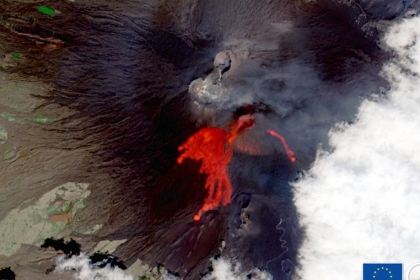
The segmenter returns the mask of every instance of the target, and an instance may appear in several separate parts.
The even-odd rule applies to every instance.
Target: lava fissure
[[[289,158],[292,163],[293,163],[297,160],[296,159],[294,155],[294,152],[289,148],[287,143],[284,137],[273,130],[267,130],[267,133],[274,137],[278,138],[281,142],[286,151],[286,154]]]
[[[212,210],[220,206],[227,206],[230,202],[232,192],[232,188],[227,167],[231,159],[233,153],[232,148],[232,144],[237,136],[253,125],[254,121],[250,115],[246,115],[240,117],[232,126],[231,131],[227,131],[216,127],[209,127],[203,128],[194,134],[184,143],[178,149],[181,153],[177,160],[180,165],[186,158],[202,162],[199,172],[207,175],[205,187],[208,193],[203,205],[194,217],[195,222],[200,220],[202,215],[207,211]]]
[[[232,145],[238,135],[242,134],[245,130],[254,125],[254,120],[251,115],[243,115],[237,119],[229,131],[216,127],[209,127],[203,128],[194,134],[184,143],[177,148],[181,153],[177,160],[179,165],[187,158],[201,162],[199,172],[207,175],[205,186],[207,193],[203,206],[199,210],[197,214],[192,218],[196,221],[200,221],[202,215],[207,211],[215,209],[220,206],[225,206],[231,203],[232,187],[227,166],[230,162],[233,153],[232,149]],[[291,162],[295,162],[294,152],[288,146],[283,136],[272,130],[267,130],[267,133],[279,139],[283,145]]]

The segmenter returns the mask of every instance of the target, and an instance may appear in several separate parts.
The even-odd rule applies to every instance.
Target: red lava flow
[[[201,166],[199,172],[207,175],[205,187],[208,193],[203,205],[193,219],[198,222],[206,211],[212,210],[220,206],[225,206],[231,203],[232,188],[227,167],[233,154],[232,147],[234,140],[248,128],[255,124],[251,115],[246,115],[240,117],[233,125],[229,131],[224,130],[217,127],[209,127],[203,128],[194,134],[184,143],[178,149],[181,153],[177,160],[179,165],[187,158],[201,162]],[[283,136],[272,130],[267,130],[267,133],[279,139],[283,145],[291,162],[295,162],[294,152],[290,150]]]
[[[216,127],[208,127],[200,130],[194,134],[184,143],[178,149],[181,153],[176,162],[180,164],[187,158],[201,162],[200,172],[208,175],[206,181],[205,188],[208,193],[203,205],[198,212],[193,218],[197,222],[206,211],[212,210],[220,206],[227,206],[230,202],[232,192],[232,188],[227,167],[232,157],[232,144],[236,137],[254,124],[254,121],[250,115],[241,116],[233,125],[230,132]]]
[[[283,136],[282,136],[273,130],[267,130],[267,134],[268,132],[270,135],[279,139],[284,147],[286,151],[286,153],[292,163],[293,163],[297,160],[296,159],[294,155],[294,152],[290,149],[289,148],[287,143]]]

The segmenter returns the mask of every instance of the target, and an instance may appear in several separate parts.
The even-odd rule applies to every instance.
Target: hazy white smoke
[[[306,228],[307,237],[299,251],[298,279],[362,279],[362,263],[367,262],[404,262],[407,266],[420,260],[420,130],[420,17],[406,19],[390,28],[383,42],[396,53],[395,59],[384,67],[383,74],[392,86],[385,98],[378,97],[376,101],[364,101],[360,107],[356,122],[352,125],[340,124],[330,132],[330,141],[334,149],[331,153],[320,151],[316,161],[306,177],[294,184],[295,202],[301,216],[301,225]]]

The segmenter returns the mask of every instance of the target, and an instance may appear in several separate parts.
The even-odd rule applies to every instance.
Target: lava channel
[[[293,163],[297,160],[296,159],[294,155],[294,152],[289,148],[287,143],[284,137],[273,130],[267,130],[267,133],[274,137],[278,138],[281,142],[286,151],[286,154],[289,158],[292,163]]]
[[[209,127],[203,128],[194,134],[184,143],[178,149],[181,153],[176,162],[180,164],[187,158],[201,162],[200,173],[207,174],[205,188],[208,192],[203,205],[193,219],[198,222],[206,211],[215,209],[220,206],[225,206],[231,203],[232,188],[227,167],[231,159],[233,153],[232,148],[232,144],[236,137],[245,131],[245,129],[250,127],[255,123],[250,115],[243,115],[233,125],[229,131],[224,130],[217,127]]]

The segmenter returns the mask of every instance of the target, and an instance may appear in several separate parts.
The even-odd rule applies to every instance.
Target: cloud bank
[[[101,268],[91,264],[89,257],[82,253],[77,256],[75,255],[70,258],[63,256],[57,258],[54,273],[72,272],[75,280],[90,280],[94,279],[101,280],[128,280],[143,279],[141,275],[130,275],[120,268],[107,266]],[[271,280],[272,278],[269,273],[255,269],[248,271],[242,271],[240,263],[233,263],[225,258],[211,259],[212,267],[211,274],[206,275],[201,279],[206,280],[241,280],[245,279],[264,280]],[[145,276],[146,279],[161,280],[181,280],[179,278],[169,274],[164,270],[160,275],[155,277]]]
[[[212,260],[212,265],[213,269],[212,274],[208,276],[203,278],[203,280],[240,280],[244,279],[265,280],[271,280],[272,278],[270,274],[266,272],[260,271],[257,269],[250,271],[245,271],[245,272],[241,270],[241,265],[238,263],[233,263],[223,258],[219,258],[216,260]],[[250,278],[246,278],[249,276]]]
[[[304,178],[294,184],[295,203],[301,216],[301,224],[306,230],[305,240],[299,251],[299,265],[296,279],[361,279],[363,262],[403,262],[407,266],[420,260],[420,223],[418,217],[420,210],[420,132],[420,30],[420,17],[405,19],[390,28],[381,43],[395,54],[394,59],[384,66],[382,74],[389,82],[391,86],[384,96],[374,96],[361,104],[355,122],[351,124],[341,123],[331,130],[329,135],[332,152],[319,151],[315,162]]]
[[[112,268],[108,265],[102,268],[93,267],[89,259],[85,254],[81,253],[80,255],[75,255],[70,258],[66,258],[65,256],[59,257],[56,262],[57,262],[54,272],[57,273],[68,271],[74,271],[74,278],[78,280],[89,280],[93,279],[104,280],[134,280],[134,278],[130,275],[125,274],[123,270],[117,267]]]

